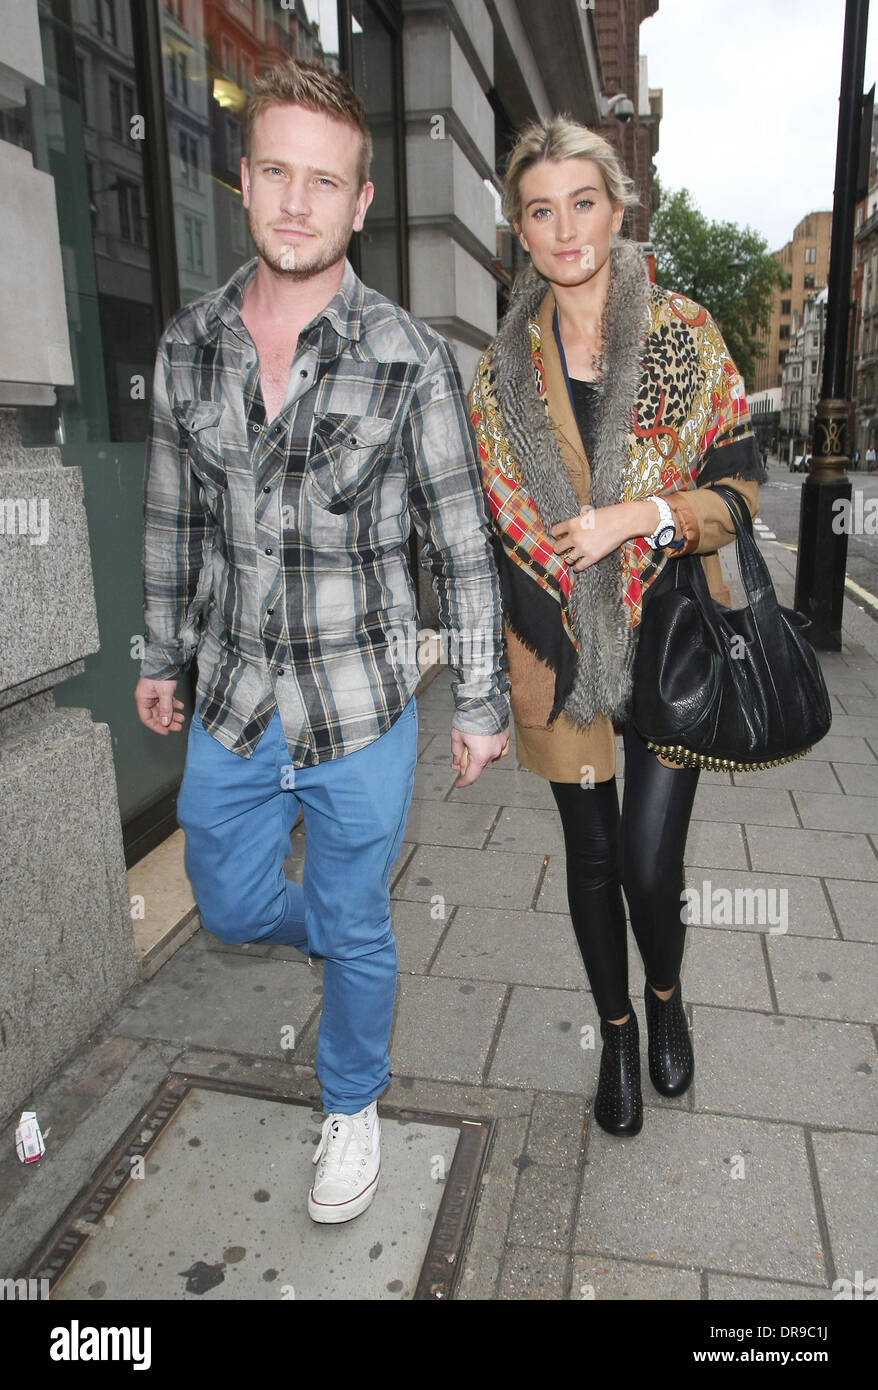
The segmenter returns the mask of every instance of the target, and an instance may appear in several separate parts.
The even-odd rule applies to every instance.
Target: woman
[[[470,400],[493,522],[503,591],[509,674],[519,762],[549,781],[563,822],[570,915],[600,1018],[603,1043],[594,1114],[610,1134],[635,1135],[642,1125],[638,1024],[628,992],[624,887],[633,933],[643,960],[650,1078],[661,1095],[679,1096],[691,1083],[694,1061],[678,982],[686,931],[681,908],[684,850],[699,770],[679,767],[651,753],[629,721],[631,672],[643,602],[674,556],[701,553],[711,593],[728,603],[716,550],[736,535],[727,506],[709,484],[722,481],[738,489],[755,515],[758,482],[764,477],[739,375],[712,318],[696,302],[650,284],[640,249],[618,236],[626,207],[638,202],[611,146],[598,135],[562,116],[525,129],[507,161],[504,211],[532,262],[517,280],[501,329],[479,364]],[[625,786],[621,816],[616,792],[614,726],[624,734]]]

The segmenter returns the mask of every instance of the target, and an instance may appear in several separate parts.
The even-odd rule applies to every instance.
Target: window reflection
[[[171,169],[181,302],[186,303],[224,283],[253,252],[240,193],[240,161],[245,149],[244,110],[256,75],[291,56],[320,58],[338,67],[335,2],[296,0],[289,9],[269,0],[167,0],[162,11],[162,37],[169,147],[176,154]],[[337,49],[322,46],[325,20]]]

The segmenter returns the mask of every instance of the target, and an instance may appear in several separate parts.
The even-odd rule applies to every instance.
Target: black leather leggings
[[[661,991],[675,986],[682,961],[686,926],[682,919],[685,845],[698,779],[698,769],[668,768],[662,765],[629,723],[624,730],[625,768],[621,816],[614,778],[587,788],[575,783],[550,782],[560,812],[565,840],[569,907],[574,929],[600,1018],[619,1019],[628,1011],[626,918],[621,889],[627,898],[632,930],[644,964],[648,983]]]

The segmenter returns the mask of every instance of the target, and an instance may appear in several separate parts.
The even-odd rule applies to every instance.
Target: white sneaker
[[[371,1204],[377,1190],[380,1167],[380,1125],[377,1113],[377,1102],[373,1101],[361,1111],[351,1115],[335,1112],[328,1114],[323,1124],[321,1141],[314,1155],[313,1162],[319,1165],[308,1200],[309,1215],[319,1223],[340,1223],[358,1216]]]

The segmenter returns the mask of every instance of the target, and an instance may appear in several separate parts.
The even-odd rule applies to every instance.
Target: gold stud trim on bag
[[[761,770],[782,765],[791,762],[807,755],[813,745],[796,753],[776,759],[748,762],[720,758],[692,751],[680,745],[661,745],[647,739],[647,745],[650,750],[683,767],[696,767],[703,770],[714,771],[738,771]]]

